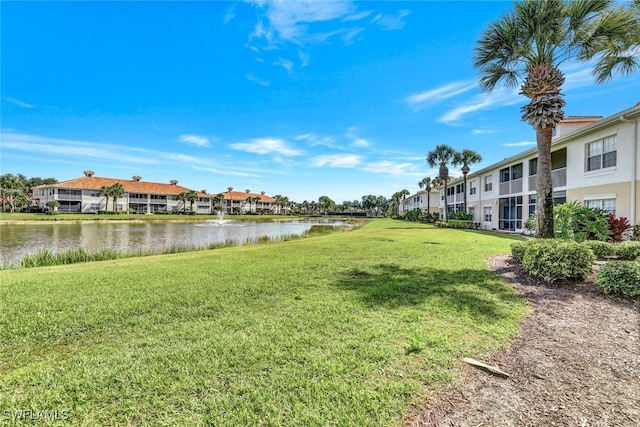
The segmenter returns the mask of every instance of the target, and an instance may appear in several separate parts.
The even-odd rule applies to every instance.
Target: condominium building
[[[37,186],[33,190],[33,204],[46,211],[46,203],[53,200],[58,201],[60,205],[57,209],[63,212],[96,213],[100,211],[125,211],[139,213],[179,212],[191,209],[191,203],[179,200],[179,194],[191,192],[189,188],[179,186],[178,181],[174,180],[167,184],[143,181],[140,176],[134,176],[131,180],[111,178],[97,177],[92,170],[86,170],[83,177],[54,184]],[[193,210],[197,213],[211,213],[211,196],[202,192],[196,192],[198,198],[193,204]],[[107,199],[99,189],[112,186],[118,182],[124,187],[124,193],[117,198],[114,208],[113,198],[109,197],[108,206]]]
[[[640,102],[634,106],[619,113],[605,118],[588,116],[568,117],[554,129],[552,144],[552,175],[554,203],[558,204],[568,201],[577,201],[589,207],[599,207],[618,216],[626,216],[633,225],[639,221],[640,195],[638,184],[638,171],[640,164],[638,157],[638,123],[640,119]],[[467,209],[482,228],[520,232],[530,214],[535,212],[536,202],[537,149],[536,147],[467,175],[467,189],[461,177],[448,183],[447,195],[441,188],[439,204],[441,218],[446,207],[450,212],[464,210],[464,192],[467,192]]]
[[[429,193],[425,190],[420,190],[416,193],[412,194],[401,201],[399,208],[399,214],[403,216],[408,212],[415,210],[419,210],[426,214],[429,210],[429,213],[439,213],[439,194],[438,190],[434,188]]]
[[[232,188],[227,191],[219,193],[224,197],[221,204],[221,208],[224,212],[231,213],[245,213],[249,212],[258,213],[278,213],[280,206],[277,206],[276,199],[270,196],[266,195],[264,190],[257,194],[252,192],[248,189],[243,192],[235,191]]]

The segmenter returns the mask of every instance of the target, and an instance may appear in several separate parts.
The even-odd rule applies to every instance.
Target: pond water
[[[15,264],[28,255],[42,249],[49,249],[56,253],[78,248],[91,252],[103,249],[113,249],[127,252],[150,251],[160,252],[175,247],[206,247],[210,245],[231,242],[240,245],[255,242],[263,238],[278,240],[291,236],[302,235],[315,224],[342,225],[341,221],[316,219],[312,220],[291,220],[271,222],[241,222],[226,220],[222,221],[216,220],[193,223],[125,223],[113,222],[95,223],[91,222],[77,223],[0,224],[0,263],[7,265]]]

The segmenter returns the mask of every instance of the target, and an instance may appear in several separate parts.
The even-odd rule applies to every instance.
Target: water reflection
[[[77,248],[92,252],[102,249],[114,249],[128,252],[147,251],[160,251],[175,247],[200,247],[229,242],[241,245],[256,241],[262,238],[281,239],[288,236],[305,234],[315,223],[339,225],[343,222],[324,220],[294,220],[271,222],[240,222],[225,220],[221,223],[217,220],[194,223],[78,223],[4,224],[0,225],[0,262],[6,264],[14,264],[29,254],[42,249],[49,249],[57,253]]]

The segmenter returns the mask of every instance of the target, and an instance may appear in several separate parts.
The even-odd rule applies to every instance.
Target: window
[[[538,197],[534,194],[535,195],[529,195],[529,203],[528,210],[529,216],[536,213],[536,197]]]
[[[469,215],[470,213],[471,219],[471,220],[475,222],[475,207],[469,207],[468,210]]]
[[[489,176],[484,177],[484,190],[485,192],[489,192],[492,191],[492,175],[487,175]]]
[[[90,209],[92,212],[96,212],[100,210],[101,206],[99,203],[94,203],[90,204]]]
[[[529,160],[529,176],[537,175],[537,167],[538,159],[537,158]]]
[[[615,136],[611,136],[601,140],[590,143],[586,145],[586,171],[592,171],[616,166],[617,162],[617,152]]]
[[[471,181],[470,184],[469,194],[472,195],[476,194],[477,190],[477,181]]]
[[[90,193],[90,197],[101,197],[99,192],[95,191],[91,191]]]
[[[586,200],[586,206],[592,208],[597,208],[602,209],[608,213],[616,214],[616,198],[609,198],[605,199]]]
[[[484,222],[491,222],[492,220],[492,207],[490,206],[485,206],[484,209],[484,213],[483,218],[484,216]]]

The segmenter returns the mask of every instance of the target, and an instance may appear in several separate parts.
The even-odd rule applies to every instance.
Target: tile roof
[[[154,194],[165,195],[177,195],[183,192],[189,192],[191,189],[178,185],[122,179],[110,178],[90,176],[83,177],[53,184],[47,185],[41,185],[33,188],[53,188],[82,189],[97,190],[104,186],[111,186],[119,182],[124,187],[125,192],[132,193]],[[211,197],[211,195],[196,191],[199,197]]]
[[[247,197],[253,196],[254,197],[259,197],[261,202],[275,203],[276,199],[270,196],[264,195],[257,193],[233,191],[224,191],[219,194],[223,194],[225,200],[233,200],[237,201],[241,200],[243,201],[247,199]]]

